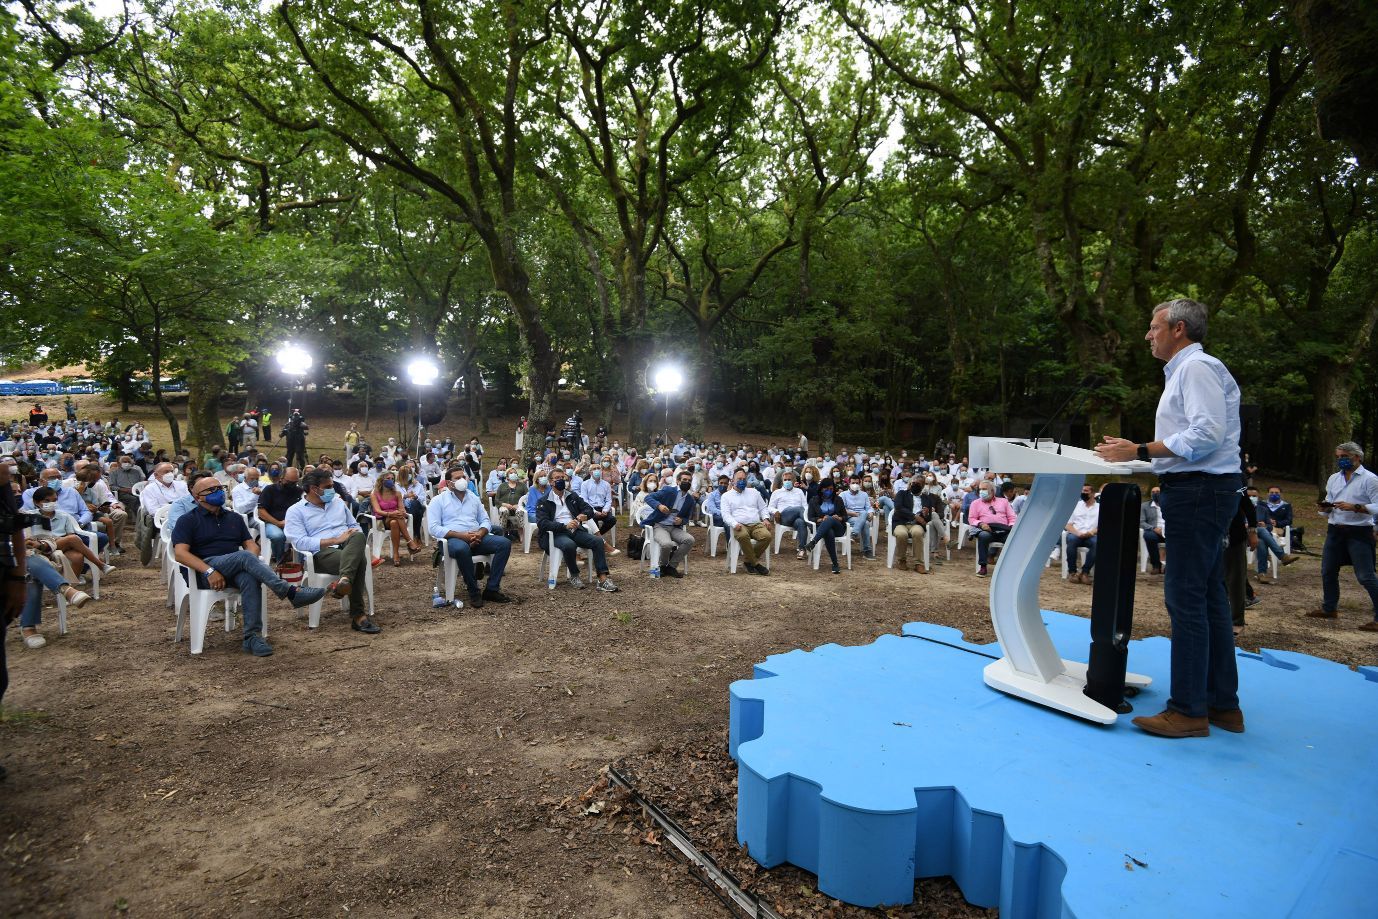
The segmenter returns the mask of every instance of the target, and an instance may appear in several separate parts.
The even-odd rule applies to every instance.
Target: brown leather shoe
[[[1290,565],[1299,560],[1298,556],[1289,553],[1284,555],[1280,561],[1283,566]]]
[[[1233,733],[1245,733],[1243,710],[1225,710],[1208,708],[1208,720],[1211,725]]]
[[[1338,611],[1326,611],[1322,609],[1318,609],[1305,613],[1306,618],[1330,619],[1334,619],[1338,618]]]
[[[1209,736],[1209,719],[1205,717],[1190,717],[1170,709],[1166,709],[1155,716],[1143,716],[1134,718],[1132,723],[1149,733],[1159,736],[1170,738],[1203,737]]]
[[[1359,630],[1370,632],[1378,632],[1378,621],[1370,621],[1358,626]]]

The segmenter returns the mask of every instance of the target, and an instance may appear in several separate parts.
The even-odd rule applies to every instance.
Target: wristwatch
[[[1139,443],[1137,449],[1137,460],[1145,462],[1150,462],[1150,456],[1147,443]]]

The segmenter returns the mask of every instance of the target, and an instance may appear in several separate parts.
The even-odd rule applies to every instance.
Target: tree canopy
[[[133,378],[146,378],[181,440],[158,381],[184,375],[191,386],[190,441],[206,448],[220,439],[219,401],[233,383],[261,391],[277,344],[301,340],[318,354],[318,375],[381,396],[397,389],[408,354],[430,352],[484,420],[490,400],[517,403],[537,429],[551,423],[560,379],[585,391],[590,411],[605,424],[624,409],[634,444],[659,431],[652,371],[665,362],[685,368],[685,430],[697,435],[710,413],[756,429],[927,446],[938,435],[1029,431],[1088,373],[1102,380],[1071,420],[1070,437],[1149,436],[1162,373],[1140,340],[1155,302],[1192,295],[1213,311],[1208,346],[1228,362],[1245,392],[1247,450],[1264,465],[1315,478],[1338,440],[1378,436],[1378,279],[1374,176],[1339,138],[1333,95],[1344,57],[1312,50],[1326,40],[1303,3],[1138,0],[1107,3],[921,0],[566,0],[457,4],[347,0],[159,0],[136,6],[27,0],[0,13],[0,299],[7,315],[0,336],[6,360],[82,361],[129,396]]]

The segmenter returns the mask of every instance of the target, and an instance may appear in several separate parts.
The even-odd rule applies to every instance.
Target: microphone
[[[1063,402],[1033,436],[1034,449],[1037,449],[1037,443],[1040,437],[1054,421],[1059,420],[1067,406],[1076,398],[1085,394],[1091,390],[1104,385],[1107,381],[1106,377],[1094,373],[1085,375]],[[1058,455],[1061,451],[1059,442]]]

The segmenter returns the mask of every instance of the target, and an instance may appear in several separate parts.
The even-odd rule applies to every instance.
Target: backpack
[[[627,553],[630,558],[641,559],[645,548],[645,538],[643,533],[638,532],[630,534],[627,542]]]

